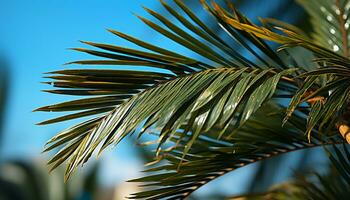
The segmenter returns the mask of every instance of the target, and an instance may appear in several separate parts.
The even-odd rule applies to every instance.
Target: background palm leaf
[[[305,0],[297,0],[308,12],[311,16],[311,22],[314,28],[314,32],[312,36],[317,43],[347,57],[349,56],[349,46],[348,33],[349,23],[350,5],[350,1],[346,0],[337,0],[333,1],[325,0],[320,1],[312,0],[311,1]]]
[[[144,183],[143,187],[151,187],[148,190],[132,195],[131,198],[140,199],[161,199],[159,198],[181,199],[187,196],[199,187],[214,179],[243,166],[292,151],[323,145],[329,142],[328,139],[325,140],[316,135],[311,140],[309,144],[303,133],[305,125],[302,118],[295,116],[282,129],[280,122],[283,117],[283,112],[279,112],[278,108],[268,104],[261,109],[240,128],[228,133],[223,139],[218,140],[217,137],[222,127],[203,133],[195,142],[189,153],[182,159],[182,153],[191,137],[189,136],[181,141],[179,146],[176,150],[165,151],[164,158],[169,162],[146,170],[150,175],[133,181]],[[180,132],[172,138],[173,143],[178,143],[178,138],[184,135]],[[158,172],[153,175],[154,172]]]
[[[301,200],[302,199],[318,200],[341,199],[347,199],[350,193],[349,186],[349,173],[350,165],[348,145],[346,146],[344,145],[342,149],[336,146],[331,147],[332,153],[330,150],[326,149],[329,155],[329,158],[331,162],[331,168],[327,174],[322,174],[315,172],[310,173],[306,176],[307,175],[297,175],[296,180],[285,183],[278,185],[272,187],[270,191],[264,193],[256,194],[243,195],[230,198],[231,199],[250,199],[255,200],[272,199],[279,200],[288,198],[289,199]]]

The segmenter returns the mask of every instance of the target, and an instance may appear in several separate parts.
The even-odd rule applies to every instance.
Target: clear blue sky
[[[63,97],[47,94],[39,91],[48,87],[39,83],[46,80],[41,78],[43,72],[67,68],[61,64],[74,60],[86,58],[86,55],[67,50],[67,48],[83,46],[78,40],[100,41],[110,43],[127,44],[122,42],[105,30],[109,28],[113,28],[146,38],[148,33],[131,12],[142,13],[141,4],[154,8],[154,3],[146,0],[131,0],[126,3],[117,3],[121,1],[68,1],[52,0],[44,1],[32,0],[30,1],[3,1],[0,5],[0,21],[1,25],[0,32],[0,55],[7,60],[10,70],[10,88],[5,125],[4,151],[5,155],[12,154],[19,155],[23,153],[37,152],[41,147],[44,141],[62,128],[62,124],[40,127],[33,124],[53,115],[42,113],[32,113],[31,110],[47,104],[62,101]],[[15,141],[18,145],[16,149],[10,147]]]
[[[72,123],[64,123],[46,126],[37,126],[33,124],[54,116],[47,113],[34,113],[30,111],[41,106],[66,100],[68,98],[40,92],[40,90],[49,88],[39,82],[46,81],[41,78],[43,72],[56,70],[68,67],[61,65],[67,62],[86,58],[86,55],[67,50],[67,48],[84,46],[77,41],[82,40],[110,43],[121,45],[130,45],[107,32],[107,28],[117,29],[153,43],[162,43],[162,47],[175,49],[179,46],[165,41],[140,22],[132,13],[144,14],[141,4],[156,10],[161,6],[157,0],[130,0],[126,1],[116,0],[77,0],[71,1],[65,0],[8,0],[10,1],[0,0],[0,57],[4,57],[9,65],[10,85],[6,113],[3,139],[0,150],[1,159],[18,157],[23,158],[38,157],[45,142],[56,133]],[[127,179],[136,174],[131,173],[138,170],[136,166],[142,167],[135,157],[135,153],[129,147],[133,143],[125,143],[112,151],[107,151],[103,157],[105,170],[110,172],[102,175],[106,183],[113,183],[116,178]],[[245,13],[251,16],[262,15],[268,5],[271,10],[278,8],[278,0],[268,0],[264,3],[257,1],[248,8],[243,8]],[[233,175],[237,178],[249,172],[240,170],[239,175]],[[46,156],[41,154],[41,159]]]
[[[77,0],[71,1],[54,0],[2,1],[0,3],[0,56],[5,58],[9,68],[10,85],[4,124],[4,133],[0,151],[2,159],[19,157],[25,159],[35,157],[43,158],[46,156],[40,153],[46,141],[59,131],[67,127],[69,123],[45,126],[38,126],[34,124],[55,115],[48,113],[34,113],[30,111],[41,106],[66,100],[68,98],[40,92],[40,90],[50,88],[39,82],[46,81],[42,77],[44,72],[67,68],[61,64],[74,60],[86,58],[86,55],[67,50],[67,48],[83,46],[77,41],[82,40],[116,43],[123,45],[127,44],[106,31],[107,27],[125,31],[131,34],[140,36],[142,38],[151,38],[152,35],[132,13],[144,13],[140,5],[145,5],[152,8],[159,6],[156,1],[140,0],[128,0],[126,4],[116,0],[112,1]],[[129,163],[135,167],[135,154],[128,147],[133,144],[125,144],[107,153],[108,168],[119,160],[124,160],[119,167],[129,172]],[[118,176],[123,178],[125,173],[121,170]]]

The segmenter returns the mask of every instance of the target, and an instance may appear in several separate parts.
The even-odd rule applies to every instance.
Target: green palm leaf
[[[244,20],[237,16],[233,16],[218,6],[215,6],[216,10],[225,20],[230,26],[243,31],[246,31],[258,37],[276,42],[282,44],[281,49],[299,46],[307,49],[314,53],[317,58],[315,61],[318,65],[319,69],[302,74],[305,78],[298,91],[292,99],[287,112],[287,116],[284,121],[288,120],[288,117],[295,109],[299,105],[305,102],[316,101],[312,98],[318,99],[316,103],[310,102],[312,103],[308,115],[307,133],[310,137],[311,130],[317,126],[322,131],[331,135],[331,130],[335,128],[336,123],[343,121],[344,114],[348,111],[350,85],[349,72],[349,59],[331,51],[331,50],[314,43],[308,38],[290,29],[286,29],[286,26],[282,27],[260,27]],[[283,32],[281,33],[277,33],[276,29]]]
[[[252,163],[293,151],[319,146],[331,143],[331,140],[323,139],[316,134],[309,143],[303,134],[305,130],[299,128],[305,127],[305,123],[303,119],[297,116],[292,116],[291,120],[283,128],[279,122],[283,119],[283,112],[277,107],[268,104],[263,107],[250,118],[244,126],[232,132],[227,132],[222,139],[217,140],[216,136],[223,127],[217,127],[208,132],[204,132],[195,142],[189,153],[183,159],[182,154],[191,137],[183,138],[176,150],[165,151],[164,158],[167,162],[151,168],[145,171],[149,175],[132,181],[142,183],[146,190],[132,195],[130,198],[137,199],[182,199],[186,197],[201,186],[229,172]],[[181,131],[171,139],[174,143],[178,143],[178,138],[184,136]]]
[[[194,133],[185,150],[184,155],[188,152],[192,144],[203,130],[211,130],[216,123],[224,125],[234,122],[238,126],[242,125],[265,101],[272,97],[282,76],[290,74],[295,70],[287,70],[277,73],[272,69],[259,71],[255,70],[249,72],[248,68],[237,69],[229,68],[218,68],[220,69],[207,70],[188,76],[178,78],[163,82],[134,96],[127,100],[123,101],[127,96],[120,95],[90,98],[72,101],[44,107],[37,109],[43,111],[66,111],[85,110],[78,113],[46,121],[40,124],[45,124],[102,113],[106,113],[101,119],[79,125],[63,132],[49,142],[48,150],[63,144],[68,143],[63,149],[68,149],[64,156],[71,157],[67,170],[69,176],[78,165],[85,162],[99,145],[103,143],[100,151],[112,143],[116,144],[127,135],[133,133],[146,120],[140,135],[153,125],[161,129],[158,151],[165,142],[186,122],[188,123],[185,129],[184,136],[189,132]],[[77,71],[68,70],[59,73],[68,74],[66,80],[70,80],[73,76],[82,75]],[[51,162],[61,161],[55,157]],[[72,141],[76,141],[77,145],[71,146]],[[124,84],[124,88],[135,87]],[[86,70],[80,70],[83,74],[87,75]],[[112,109],[112,105],[119,105]],[[62,156],[61,152],[56,155]]]

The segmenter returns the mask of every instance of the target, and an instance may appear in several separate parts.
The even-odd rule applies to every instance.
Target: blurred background
[[[157,0],[130,0],[126,1],[112,0],[76,0],[72,1],[64,0],[0,0],[0,140],[0,199],[51,199],[55,200],[72,199],[82,200],[95,199],[122,199],[132,192],[137,191],[137,186],[124,181],[141,176],[146,153],[136,148],[133,140],[126,140],[117,148],[107,151],[100,158],[89,163],[74,176],[67,184],[63,183],[63,169],[61,168],[49,174],[45,162],[50,155],[41,153],[45,142],[51,137],[76,121],[46,126],[35,126],[39,122],[55,116],[44,113],[32,113],[33,109],[46,105],[67,100],[67,97],[48,94],[40,91],[50,87],[39,82],[45,81],[42,77],[44,72],[57,70],[72,66],[63,66],[64,63],[85,58],[83,54],[72,52],[67,48],[83,46],[79,40],[125,45],[137,48],[107,32],[107,28],[115,29],[137,37],[141,39],[188,55],[189,51],[177,46],[155,33],[136,18],[133,13],[147,16],[141,6],[146,6],[168,16]],[[197,191],[192,198],[205,199],[220,199],[224,196],[249,191],[261,191],[267,188],[272,184],[285,180],[292,175],[294,171],[305,171],[310,164],[324,163],[327,159],[321,156],[320,150],[316,150],[296,152],[286,160],[286,156],[280,156],[262,163],[257,163],[238,170],[210,183]],[[257,16],[262,17],[271,17],[303,27],[308,27],[306,13],[292,0],[231,0],[243,13],[253,20],[257,20]],[[204,19],[208,18],[208,25],[215,26],[205,14],[199,5],[197,0],[183,0],[186,4],[194,9]]]

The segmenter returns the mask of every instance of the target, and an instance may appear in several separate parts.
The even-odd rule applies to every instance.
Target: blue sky
[[[0,151],[2,159],[11,158],[20,158],[45,157],[41,152],[45,141],[62,129],[66,128],[70,123],[64,123],[46,126],[38,126],[34,124],[55,115],[48,113],[33,113],[32,110],[41,106],[66,100],[68,98],[55,95],[52,95],[39,91],[50,87],[41,84],[43,73],[69,67],[61,65],[72,60],[83,59],[87,56],[67,50],[67,48],[84,46],[77,41],[82,40],[116,43],[126,46],[126,42],[120,40],[106,31],[107,27],[125,31],[131,34],[140,36],[140,38],[149,38],[148,34],[152,35],[132,13],[143,13],[141,4],[152,8],[159,5],[156,1],[138,0],[129,0],[127,4],[119,1],[96,1],[90,0],[70,1],[52,0],[44,1],[32,0],[30,1],[0,1],[0,21],[1,25],[0,32],[0,57],[4,57],[8,64],[10,85],[4,124],[4,133]],[[118,160],[124,160],[120,167],[130,172],[128,163],[135,165],[136,161],[134,153],[127,147],[133,144],[126,143],[115,149],[106,156],[114,160],[108,162],[107,168]],[[123,171],[118,175],[123,176]]]
[[[45,113],[36,113],[30,112],[36,108],[48,104],[62,101],[68,98],[41,92],[39,91],[50,87],[39,83],[46,80],[42,78],[44,72],[71,67],[61,65],[72,60],[85,59],[86,55],[67,50],[67,48],[84,46],[78,40],[98,41],[109,43],[117,43],[121,45],[127,44],[106,31],[107,27],[126,31],[131,34],[138,34],[143,38],[147,38],[147,32],[132,12],[138,13],[142,12],[141,4],[151,7],[155,5],[148,1],[132,0],[122,4],[117,1],[108,1],[101,3],[101,1],[35,1],[9,1],[1,4],[0,21],[1,25],[0,55],[6,59],[10,69],[10,87],[4,132],[5,133],[3,153],[6,155],[13,154],[20,156],[24,152],[28,155],[28,145],[35,155],[41,148],[43,142],[63,127],[63,124],[47,126],[35,126],[34,124],[53,115]],[[19,144],[17,149],[10,148],[14,142]]]
[[[45,93],[39,91],[50,87],[41,84],[43,73],[69,67],[61,65],[67,62],[87,58],[84,54],[70,51],[66,48],[84,46],[78,40],[83,40],[133,46],[128,43],[117,38],[105,30],[109,28],[116,29],[138,37],[152,43],[160,44],[164,47],[178,50],[178,46],[170,42],[165,41],[163,37],[158,36],[136,18],[132,13],[145,14],[141,6],[142,5],[158,10],[160,6],[159,2],[155,0],[130,0],[126,1],[116,0],[105,0],[101,1],[91,0],[77,0],[71,1],[65,0],[14,0],[8,1],[0,0],[0,57],[3,57],[8,64],[10,85],[6,113],[3,139],[0,150],[1,159],[18,157],[25,158],[39,157],[44,159],[45,155],[40,153],[46,141],[59,131],[67,127],[72,122],[46,126],[36,126],[35,123],[56,116],[50,113],[34,113],[30,111],[41,106],[66,100],[69,98]],[[135,154],[130,147],[132,143],[124,142],[121,146],[105,153],[101,159],[105,161],[102,170],[106,171],[102,176],[105,183],[114,183],[117,178],[125,180],[136,175],[138,170],[142,168],[142,163],[138,162]],[[262,15],[267,5],[260,2],[242,9],[249,16]],[[282,2],[275,0],[268,0],[270,9],[278,9],[278,5],[272,2]],[[247,175],[248,171],[240,170],[240,174],[232,175],[237,178]],[[236,183],[238,190],[242,185]],[[181,52],[190,53],[181,48]]]

